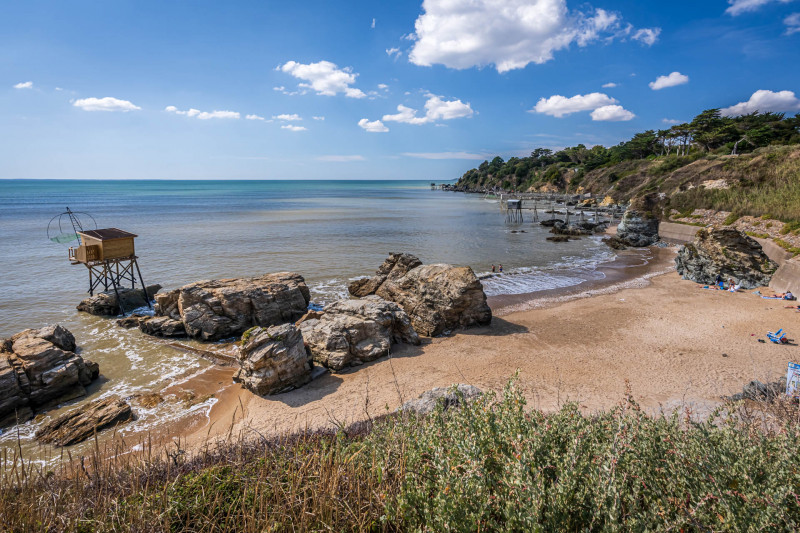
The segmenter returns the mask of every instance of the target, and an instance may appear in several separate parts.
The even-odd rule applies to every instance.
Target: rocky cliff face
[[[240,335],[249,328],[256,326],[265,327],[295,321],[305,313],[310,299],[309,291],[302,276],[296,273],[282,272],[254,278],[243,278],[203,281],[193,283],[163,294],[156,295],[156,314],[182,322],[188,336],[206,341],[213,341]]]
[[[617,239],[624,245],[635,247],[643,247],[651,245],[658,241],[659,220],[654,212],[657,202],[655,195],[647,195],[647,196],[635,198],[626,211],[617,229]]]
[[[246,333],[239,355],[240,369],[234,377],[234,381],[242,383],[244,387],[259,395],[278,394],[301,386],[311,381],[311,357],[306,350],[302,336],[298,328],[290,323],[266,328],[256,327]]]
[[[708,229],[704,228],[697,232],[694,242],[681,247],[676,258],[677,272],[687,279],[700,283],[713,284],[718,274],[726,281],[731,278],[744,288],[754,288],[768,285],[778,266],[766,256],[758,242],[736,229],[727,228]]]
[[[86,395],[85,386],[99,376],[98,364],[85,360],[73,352],[76,348],[74,336],[64,327],[57,325],[35,330],[25,330],[2,342],[0,346],[0,427],[19,421],[25,421],[31,418],[35,410],[48,408],[58,403]]]
[[[492,316],[481,284],[470,267],[456,267],[446,264],[422,265],[418,258],[410,254],[391,254],[372,279],[356,281],[349,288],[350,293],[358,297],[374,294],[401,306],[410,317],[413,327],[418,333],[429,336],[436,336],[452,330],[490,323]]]
[[[119,294],[119,301],[114,290],[101,292],[82,300],[77,307],[78,310],[94,315],[101,316],[116,316],[124,311],[128,312],[140,307],[146,306],[148,302],[142,289],[119,288],[118,290]],[[150,299],[154,298],[157,292],[162,288],[159,284],[147,286],[147,294]]]
[[[341,300],[327,306],[320,316],[304,320],[299,326],[304,338],[315,361],[333,370],[341,370],[349,366],[358,365],[388,355],[391,344],[403,342],[416,345],[421,342],[411,323],[410,318],[401,307],[376,296],[368,296],[358,300]]]

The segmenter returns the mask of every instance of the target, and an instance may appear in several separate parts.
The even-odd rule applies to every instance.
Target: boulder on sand
[[[117,316],[124,311],[128,312],[134,309],[148,305],[148,301],[142,289],[118,288],[119,295],[119,299],[122,303],[122,309],[116,295],[113,290],[100,292],[81,301],[77,306],[77,310],[98,316]],[[147,296],[152,300],[156,294],[162,287],[157,284],[147,286]]]
[[[655,212],[657,208],[658,199],[655,193],[634,198],[624,214],[620,223],[617,228],[617,239],[624,245],[635,247],[648,247],[658,241],[659,220]]]
[[[81,442],[92,436],[103,429],[128,421],[132,416],[131,406],[116,396],[111,396],[104,399],[94,401],[80,408],[60,416],[37,431],[35,437],[40,442],[54,444],[58,446],[67,446]]]
[[[358,297],[374,294],[401,306],[411,318],[412,325],[418,333],[428,336],[436,336],[455,329],[490,324],[492,316],[482,285],[470,267],[457,267],[446,264],[422,265],[418,258],[410,254],[396,254],[392,253],[380,268],[376,276],[366,281],[360,280],[350,285],[349,292]]]
[[[424,392],[419,398],[404,403],[397,411],[413,413],[420,415],[426,415],[434,411],[440,401],[444,410],[451,408],[460,406],[462,400],[469,401],[477,398],[483,393],[480,389],[472,385],[459,384],[448,388],[435,388],[429,391]]]
[[[76,349],[74,336],[64,327],[57,325],[34,330],[25,330],[2,342],[0,346],[0,427],[31,418],[35,409],[45,409],[55,404],[82,396],[86,394],[85,386],[99,376],[99,366],[72,352]]]
[[[368,296],[357,300],[341,300],[326,306],[322,315],[302,322],[299,327],[315,361],[332,370],[341,370],[349,366],[358,365],[388,355],[392,344],[402,342],[417,345],[421,342],[412,325],[410,318],[400,306],[376,296]]]
[[[310,297],[309,291],[302,276],[296,273],[282,272],[254,278],[237,278],[196,282],[157,296],[156,314],[183,322],[186,332],[191,337],[206,341],[215,341],[240,335],[254,326],[266,327],[296,321],[306,313]]]
[[[733,228],[720,228],[710,229],[702,228],[697,233],[693,242],[681,247],[676,258],[677,271],[686,279],[705,284],[714,284],[718,274],[726,281],[731,277],[743,288],[755,288],[768,285],[778,266],[766,256],[759,243],[745,234]]]
[[[266,328],[256,327],[246,332],[242,339],[242,346],[238,357],[241,368],[234,377],[234,381],[239,382],[246,388],[259,395],[278,394],[301,386],[311,381],[311,357],[304,346],[304,341],[299,329],[290,323]]]

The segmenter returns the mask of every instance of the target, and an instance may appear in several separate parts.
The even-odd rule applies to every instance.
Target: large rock
[[[207,341],[213,341],[240,335],[247,330],[255,326],[265,327],[295,321],[305,314],[310,298],[309,291],[302,276],[287,271],[254,278],[239,278],[196,282],[156,297],[156,314],[183,322],[187,334],[191,337]]]
[[[139,329],[146,334],[154,336],[170,338],[181,337],[186,337],[186,331],[182,321],[173,319],[167,316],[154,317],[142,319],[138,322]]]
[[[350,293],[360,297],[373,294],[400,305],[410,317],[414,328],[418,333],[429,336],[436,336],[455,329],[487,324],[491,322],[492,315],[482,285],[470,267],[457,267],[445,264],[423,265],[415,256],[408,254],[391,254],[378,271],[376,276],[367,281],[361,280],[349,286]]]
[[[247,331],[243,337],[243,342],[239,355],[240,369],[234,377],[234,381],[241,382],[244,387],[259,395],[278,394],[301,386],[311,381],[311,357],[304,346],[304,341],[299,329],[290,323],[266,328],[257,327]]]
[[[698,231],[693,242],[682,246],[676,258],[677,271],[686,279],[705,284],[714,284],[718,274],[726,281],[731,277],[743,288],[754,288],[768,285],[778,265],[768,258],[757,241],[733,228],[723,228],[709,229],[703,228]]]
[[[80,408],[60,416],[37,431],[35,436],[38,441],[45,443],[52,443],[58,446],[68,446],[85,440],[103,429],[114,426],[132,419],[132,413],[130,405],[114,395],[110,397],[92,402]]]
[[[74,353],[75,341],[71,333],[61,326],[51,326],[36,330],[25,330],[4,341],[0,353],[0,427],[19,421],[25,421],[33,415],[35,409],[44,409],[58,403],[86,395],[86,386],[99,376],[99,366]]]
[[[420,343],[419,337],[412,326],[410,318],[400,306],[376,296],[369,296],[356,300],[340,300],[325,307],[324,312],[319,318],[313,318],[303,321],[299,326],[304,338],[315,361],[333,370],[341,370],[349,366],[362,364],[389,354],[391,344],[403,342],[416,345]]]
[[[657,207],[657,197],[651,194],[633,199],[630,205],[624,214],[620,223],[617,228],[617,238],[625,245],[635,247],[643,247],[651,245],[658,241],[659,220],[655,211]]]
[[[469,401],[477,398],[483,393],[480,389],[472,385],[459,384],[448,388],[436,388],[425,392],[416,399],[408,401],[401,406],[398,411],[413,413],[420,415],[426,415],[434,411],[441,402],[443,410],[461,406],[461,401]]]
[[[147,306],[148,302],[142,289],[119,288],[119,302],[116,294],[113,290],[100,292],[81,301],[77,306],[77,310],[100,316],[116,316],[124,311],[128,312],[140,307]],[[158,284],[147,286],[147,295],[151,300],[162,287]],[[120,300],[122,304],[122,309],[120,306]]]

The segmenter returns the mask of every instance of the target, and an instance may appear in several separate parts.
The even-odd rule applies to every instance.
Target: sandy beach
[[[420,347],[398,345],[391,356],[338,374],[326,374],[299,390],[261,398],[231,383],[233,368],[212,367],[202,379],[206,390],[220,385],[208,422],[188,424],[183,435],[189,443],[199,444],[211,436],[240,432],[266,435],[310,429],[329,428],[385,414],[428,389],[466,382],[485,390],[499,390],[517,372],[531,406],[551,411],[567,401],[577,401],[586,412],[610,408],[622,399],[627,382],[639,404],[652,413],[688,407],[701,415],[720,403],[722,397],[741,391],[742,386],[751,380],[774,380],[785,374],[787,362],[798,360],[797,344],[779,345],[758,342],[767,331],[785,328],[791,337],[800,316],[778,300],[764,300],[751,291],[735,293],[701,289],[700,285],[682,280],[671,268],[675,250],[654,248],[622,254],[620,260],[605,268],[621,271],[601,282],[556,294],[491,299],[496,315],[490,326],[462,331],[450,337],[427,339]],[[647,264],[641,264],[642,253],[650,255]]]

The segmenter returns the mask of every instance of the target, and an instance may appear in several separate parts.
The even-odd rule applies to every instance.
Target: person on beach
[[[499,264],[499,272],[501,273],[503,272],[503,268],[502,264]]]
[[[493,263],[491,266],[491,272],[494,273],[495,273],[496,269],[495,265]]]

